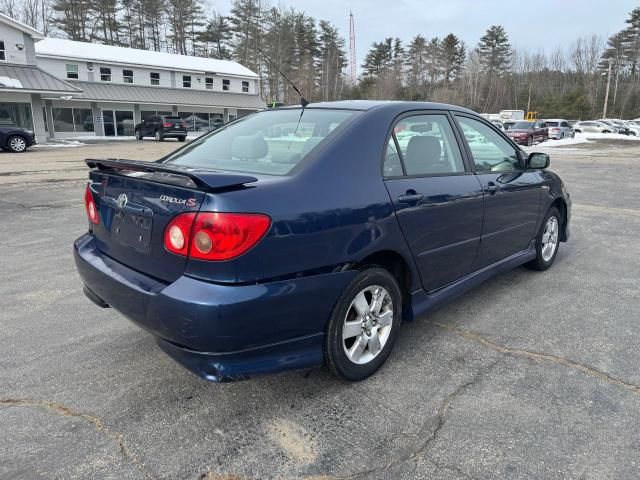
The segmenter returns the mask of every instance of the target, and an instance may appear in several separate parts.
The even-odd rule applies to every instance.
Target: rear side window
[[[407,117],[399,121],[394,128],[393,135],[389,142],[385,158],[384,169],[385,176],[389,177],[401,175],[414,176],[448,174],[464,172],[464,164],[451,126],[446,115],[438,114],[426,114]]]
[[[181,165],[250,173],[260,173],[278,175],[286,175],[337,127],[358,113],[353,111],[320,109],[285,109],[279,110],[265,111],[245,117],[240,120],[222,127],[211,134],[203,137],[167,158],[165,162]]]

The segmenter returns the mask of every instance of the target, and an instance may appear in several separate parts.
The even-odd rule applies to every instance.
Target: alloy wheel
[[[394,315],[393,304],[390,294],[384,287],[373,285],[364,289],[356,295],[347,311],[344,321],[342,333],[343,348],[350,361],[360,365],[369,363],[382,351],[390,336]]]
[[[10,139],[9,144],[10,147],[12,151],[17,152],[21,152],[25,150],[27,146],[26,142],[23,138],[18,136],[15,136]]]
[[[541,252],[543,260],[547,262],[552,259],[557,247],[558,243],[559,224],[558,219],[554,216],[550,216],[547,221],[543,232],[541,244]]]

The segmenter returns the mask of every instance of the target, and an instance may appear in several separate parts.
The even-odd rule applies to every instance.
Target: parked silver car
[[[576,123],[573,127],[575,132],[592,133],[612,133],[612,127],[598,121],[584,121]]]
[[[575,133],[574,129],[570,126],[567,120],[563,119],[545,119],[548,129],[548,139],[558,139],[571,138],[575,137]]]

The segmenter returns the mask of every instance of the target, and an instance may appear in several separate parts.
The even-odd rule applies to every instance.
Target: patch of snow
[[[258,78],[257,74],[237,62],[224,60],[175,54],[99,44],[47,37],[35,44],[36,55],[47,56],[59,58],[72,58],[88,61],[161,67],[166,69],[231,75]]]
[[[22,82],[18,79],[10,77],[4,76],[0,76],[0,85],[3,85],[4,87],[13,88],[23,88],[23,86]]]
[[[530,152],[542,148],[550,148],[587,143],[597,143],[598,140],[617,140],[640,141],[640,137],[617,134],[591,133],[576,133],[574,138],[567,138],[560,140],[555,140],[551,139],[539,144],[534,145],[531,147],[524,147],[525,150]]]

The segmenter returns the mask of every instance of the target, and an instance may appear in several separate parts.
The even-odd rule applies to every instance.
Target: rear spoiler
[[[110,173],[132,176],[136,173],[141,173],[140,177],[154,182],[173,184],[188,187],[194,187],[205,190],[217,190],[257,182],[258,178],[248,175],[236,174],[176,165],[168,165],[155,162],[119,159],[85,159],[85,163],[92,169]]]

